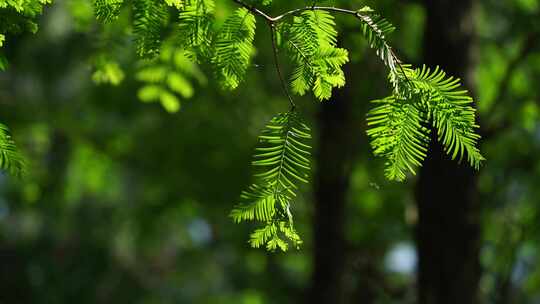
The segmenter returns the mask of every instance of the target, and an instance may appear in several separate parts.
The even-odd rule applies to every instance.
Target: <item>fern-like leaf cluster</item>
[[[11,136],[8,128],[4,125],[0,123],[0,168],[7,171],[11,174],[16,176],[20,176],[24,174],[25,168],[25,162],[23,157],[18,150]]]
[[[223,26],[217,35],[215,45],[215,52],[212,61],[217,71],[218,78],[223,87],[229,89],[235,89],[239,85],[243,78],[249,65],[254,52],[253,42],[255,34],[256,23],[255,18],[246,8],[239,8],[226,20]]]
[[[177,0],[133,0],[129,1],[121,0],[93,0],[94,13],[98,21],[105,23],[110,23],[117,19],[123,8],[131,9],[132,25],[131,23],[136,52],[140,57],[147,58],[153,58],[159,53],[162,41],[162,33],[167,24],[170,17],[168,8],[171,6],[177,7],[182,3]]]
[[[454,159],[461,159],[465,154],[470,165],[478,170],[480,163],[484,160],[478,148],[478,141],[481,137],[476,132],[479,126],[475,123],[475,116],[476,110],[472,107],[473,99],[469,96],[467,91],[461,88],[460,79],[452,77],[447,77],[445,72],[441,68],[437,67],[432,71],[424,65],[421,69],[409,70],[410,77],[413,83],[421,92],[425,92],[427,100],[427,104],[433,126],[437,128],[438,139],[442,141],[448,154]]]
[[[192,0],[182,4],[179,15],[179,31],[178,36],[182,46],[187,50],[192,50],[191,55],[196,58],[198,54],[203,55],[204,59],[210,57],[212,40],[212,28],[214,9],[215,5],[213,0]]]
[[[417,104],[411,103],[404,100],[397,100],[393,95],[384,99],[372,101],[379,106],[370,111],[368,119],[368,124],[371,128],[366,132],[372,139],[371,144],[374,149],[374,154],[386,157],[387,161],[386,174],[389,179],[394,180],[405,180],[407,170],[415,174],[415,168],[420,166],[426,156],[429,139],[427,135],[430,131],[422,125],[424,121],[422,116],[423,112]]]
[[[250,244],[254,247],[266,246],[269,251],[278,248],[284,251],[288,249],[288,241],[297,248],[302,242],[293,226],[293,217],[290,209],[292,200],[295,196],[300,183],[307,183],[310,169],[310,163],[311,147],[308,142],[311,138],[310,130],[301,120],[296,112],[288,112],[274,117],[259,136],[259,145],[256,150],[252,164],[258,170],[254,175],[254,183],[241,194],[241,201],[231,212],[231,216],[235,222],[250,221],[264,222],[264,226],[254,231],[250,237]]]
[[[162,26],[168,17],[167,8],[166,4],[161,0],[135,0],[133,4],[133,32],[135,36],[136,50],[137,54],[142,57],[152,57],[159,53],[161,42],[161,34]]]
[[[357,16],[361,21],[361,29],[364,36],[370,47],[374,49],[385,65],[389,67],[391,71],[396,71],[396,67],[399,63],[394,55],[392,50],[387,41],[387,36],[393,32],[395,28],[391,23],[368,7],[359,10]]]
[[[299,16],[294,17],[292,22],[283,26],[287,49],[290,57],[293,61],[293,71],[291,77],[291,87],[293,92],[302,95],[309,91],[313,91],[314,95],[321,100],[326,100],[330,98],[334,87],[342,87],[345,83],[345,77],[341,67],[348,61],[348,53],[345,49],[336,47],[337,43],[337,33],[333,16],[327,12],[323,11],[305,11]]]
[[[124,0],[94,0],[93,3],[95,14],[97,19],[103,22],[109,22],[115,20],[118,16],[122,7]]]
[[[368,129],[367,133],[371,138],[371,143],[375,154],[387,158],[386,174],[389,179],[396,180],[404,180],[407,172],[415,173],[416,168],[420,165],[426,156],[430,130],[426,127],[430,124],[437,129],[438,138],[444,146],[447,153],[454,159],[461,159],[465,156],[471,166],[478,168],[484,159],[477,147],[480,136],[476,133],[478,126],[475,122],[475,109],[470,105],[474,102],[471,97],[467,95],[467,91],[461,89],[460,79],[446,76],[445,72],[438,68],[432,70],[424,66],[416,70],[404,65],[403,70],[402,81],[409,81],[408,92],[401,94],[396,93],[384,99],[374,101],[378,106],[368,113]]]

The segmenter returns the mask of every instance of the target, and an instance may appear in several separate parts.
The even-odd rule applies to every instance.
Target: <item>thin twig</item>
[[[264,12],[257,8],[247,4],[240,0],[233,0],[234,2],[247,9],[251,12],[258,15],[262,17],[267,21],[270,22],[274,22],[273,19],[275,18],[273,18]]]
[[[300,8],[289,11],[288,11],[280,15],[273,18],[272,17],[273,22],[276,22],[288,16],[295,15],[296,15],[304,11],[325,11],[342,13],[356,16],[358,13],[357,11],[339,8],[335,7],[317,6],[309,6],[307,7]]]
[[[274,58],[274,61],[277,73],[280,80],[281,85],[284,92],[288,98],[291,107],[291,111],[295,111],[296,105],[293,100],[287,88],[287,85],[284,79],[279,63],[278,49],[277,47],[275,31],[275,27],[274,23],[269,23],[270,30],[271,34],[272,46]]]
[[[359,14],[357,11],[339,8],[335,7],[317,6],[310,6],[291,10],[284,13],[275,17],[270,16],[261,10],[246,3],[241,0],[231,0],[243,7],[247,9],[253,13],[262,17],[269,23],[274,23],[279,21],[286,17],[293,15],[296,15],[304,11],[324,11],[335,12],[357,16]]]
[[[407,76],[403,68],[403,66],[400,59],[395,55],[395,53],[391,47],[386,44],[388,48],[390,51],[391,55],[400,69],[401,72],[405,78],[406,81],[410,84],[412,84],[412,82]]]

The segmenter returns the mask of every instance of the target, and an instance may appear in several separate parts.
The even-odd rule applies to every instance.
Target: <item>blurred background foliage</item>
[[[239,303],[243,304],[300,303],[309,295],[314,265],[314,195],[318,182],[305,189],[295,205],[296,225],[305,242],[300,250],[274,254],[248,247],[249,225],[236,225],[226,216],[249,178],[249,162],[259,129],[276,113],[288,109],[272,65],[267,27],[258,26],[256,59],[240,89],[228,93],[220,89],[207,67],[193,65],[167,41],[158,60],[148,63],[136,58],[129,35],[128,17],[123,15],[115,22],[100,26],[95,20],[89,0],[58,0],[42,14],[39,32],[11,38],[3,50],[10,67],[0,74],[0,103],[3,123],[8,125],[29,163],[25,179],[0,176],[0,303]],[[484,136],[481,147],[487,159],[478,176],[482,237],[480,245],[481,274],[478,303],[540,303],[540,157],[540,86],[540,0],[479,0],[475,2],[476,41],[474,69],[475,92]],[[355,20],[338,17],[341,44],[350,50],[347,87],[353,124],[342,132],[349,135],[354,152],[349,166],[350,186],[346,194],[344,228],[345,261],[340,273],[344,303],[417,303],[415,228],[418,218],[414,194],[415,178],[401,184],[384,180],[382,160],[372,157],[365,133],[365,115],[370,101],[389,92],[384,69],[362,39]],[[353,9],[369,4],[398,26],[391,40],[402,58],[416,65],[423,63],[426,10],[421,1],[339,1],[335,4]],[[320,106],[311,96],[296,98],[302,112],[316,132]],[[276,1],[269,11],[278,12],[304,4],[300,1]],[[234,6],[220,5],[216,15],[223,20]]]

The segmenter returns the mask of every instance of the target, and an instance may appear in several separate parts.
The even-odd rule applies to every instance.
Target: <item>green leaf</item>
[[[403,78],[398,75],[403,72],[400,60],[396,57],[393,50],[386,39],[396,28],[388,21],[367,6],[357,11],[357,16],[361,23],[361,30],[370,47],[375,50],[377,55],[390,70],[390,80],[395,90],[399,95],[404,89],[402,87],[407,85],[400,81]]]
[[[431,124],[436,129],[438,140],[442,142],[446,152],[454,159],[461,159],[465,157],[471,166],[478,169],[484,158],[481,154],[477,144],[481,136],[477,134],[478,126],[475,122],[475,110],[472,106],[473,100],[461,86],[459,78],[447,77],[445,72],[438,68],[432,70],[424,66],[418,69],[413,69],[408,65],[402,65],[402,73],[396,74],[390,73],[397,81],[406,85],[402,86],[403,91],[397,92],[393,95],[382,100],[375,101],[378,106],[368,113],[368,132],[375,155],[387,157],[387,165],[386,174],[389,179],[403,180],[407,171],[414,173],[417,168],[426,156],[429,141],[427,125]]]
[[[23,157],[18,150],[9,132],[9,129],[4,125],[0,123],[0,168],[16,176],[20,176],[24,174],[25,170],[25,162]]]
[[[94,11],[97,19],[103,22],[109,22],[118,18],[119,13],[122,7],[124,0],[93,0]]]
[[[422,125],[425,115],[419,105],[402,100],[397,100],[393,95],[384,99],[372,101],[379,106],[369,111],[367,120],[369,128],[367,133],[371,140],[371,144],[375,155],[387,158],[385,174],[391,180],[396,180],[401,181],[405,179],[407,170],[415,175],[416,169],[422,162],[426,156],[429,139],[429,130]]]
[[[368,7],[358,11],[358,17],[362,22],[361,26],[362,32],[364,36],[371,48],[375,49],[377,54],[385,64],[389,67],[391,71],[395,71],[398,63],[393,55],[393,52],[387,41],[387,36],[395,30],[395,28],[391,23],[381,16],[376,13]]]
[[[157,85],[147,85],[139,89],[137,94],[139,99],[144,102],[150,102],[159,100],[160,96],[164,89],[161,86]]]
[[[206,58],[210,56],[210,49],[212,42],[213,35],[212,30],[212,26],[214,10],[215,5],[213,0],[193,0],[191,1],[186,1],[181,8],[179,15],[178,27],[179,31],[178,35],[181,46],[187,50],[191,51],[196,59],[199,56]]]
[[[484,159],[478,148],[478,143],[480,136],[477,132],[478,126],[475,121],[475,116],[476,110],[471,106],[473,99],[469,96],[467,91],[461,88],[460,79],[452,77],[447,77],[445,72],[437,66],[433,71],[424,65],[422,68],[407,71],[407,75],[416,88],[422,92],[425,97],[433,125],[437,130],[438,138],[443,144],[447,153],[454,159],[462,159],[466,154],[467,162],[477,170]]]
[[[185,7],[185,5],[184,0],[164,0],[167,5],[171,7],[176,7],[174,8],[181,9]]]
[[[215,46],[215,53],[212,60],[217,70],[217,76],[222,86],[227,89],[235,89],[241,82],[251,61],[254,52],[253,41],[256,27],[255,18],[246,8],[238,8],[225,22],[216,39]]]
[[[133,5],[133,32],[135,37],[136,51],[139,56],[144,57],[153,57],[159,53],[161,42],[161,36],[162,24],[166,21],[168,17],[166,4],[161,0],[134,0]]]
[[[170,74],[169,72],[167,79],[167,83],[169,88],[176,93],[180,94],[183,98],[190,98],[194,95],[194,90],[192,84],[181,74],[177,72],[171,72]]]
[[[180,107],[180,102],[176,96],[166,91],[162,91],[160,97],[160,102],[165,110],[170,113],[175,113],[179,111]]]
[[[334,87],[342,87],[345,83],[345,78],[341,67],[348,61],[348,54],[347,50],[336,47],[337,35],[333,18],[328,12],[320,11],[307,11],[294,18],[292,23],[281,29],[286,37],[287,49],[290,57],[293,61],[293,71],[291,77],[291,88],[293,92],[300,95],[304,95],[307,91],[312,90],[315,96],[320,100],[325,100],[330,98]]]
[[[270,122],[259,137],[259,142],[252,164],[257,169],[254,178],[255,182],[242,192],[240,203],[233,208],[230,215],[236,223],[243,221],[257,221],[265,223],[264,227],[257,230],[251,235],[250,242],[253,247],[259,247],[265,244],[268,250],[279,248],[284,251],[288,248],[287,243],[281,239],[286,239],[296,247],[300,245],[302,241],[294,229],[292,215],[290,211],[291,201],[296,195],[299,183],[307,183],[309,178],[311,148],[306,141],[311,139],[310,130],[300,119],[297,113],[290,112],[276,115]]]
[[[241,204],[237,205],[231,212],[230,215],[235,223],[239,223],[243,221],[251,221],[255,220],[263,222],[270,222],[274,217],[276,212],[276,208],[275,204],[276,202],[274,194],[271,188],[264,188],[256,184],[252,184],[248,189],[242,192],[241,196],[241,200],[250,203]]]

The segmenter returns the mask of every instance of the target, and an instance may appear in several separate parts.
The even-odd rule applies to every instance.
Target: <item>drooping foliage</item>
[[[330,98],[334,87],[342,87],[345,83],[345,77],[341,68],[348,60],[348,53],[345,49],[336,47],[337,43],[337,33],[333,16],[327,12],[323,11],[305,11],[300,16],[294,17],[292,22],[283,26],[284,30],[285,42],[289,55],[292,60],[294,65],[291,77],[291,87],[293,92],[302,95],[309,91],[313,91],[314,95],[321,100],[326,100]]]
[[[109,22],[117,18],[121,8],[124,2],[123,0],[94,0],[93,2],[95,13],[97,19],[103,22]]]
[[[416,166],[420,166],[426,155],[429,138],[427,135],[430,131],[423,126],[422,110],[415,104],[409,103],[405,100],[397,100],[394,95],[384,99],[372,101],[378,106],[371,110],[368,119],[368,125],[370,128],[367,132],[372,139],[371,144],[376,155],[380,155],[387,158],[387,163],[386,174],[389,179],[404,180],[407,169],[414,174]]]
[[[364,8],[359,10],[357,16],[361,21],[361,30],[370,47],[376,50],[377,54],[385,64],[392,72],[396,72],[396,67],[399,63],[387,41],[387,37],[396,29],[391,23],[368,7]]]
[[[232,89],[237,88],[243,78],[250,63],[252,55],[254,54],[253,41],[255,34],[255,17],[245,8],[239,8],[227,19],[216,37],[214,54],[212,61],[217,71],[217,75],[220,82],[225,88]]]
[[[370,128],[367,132],[372,139],[371,144],[376,154],[387,158],[386,176],[393,180],[405,180],[407,170],[414,174],[416,169],[426,156],[430,129],[426,127],[430,124],[437,129],[437,136],[444,146],[446,151],[453,159],[466,157],[471,166],[478,168],[483,158],[476,146],[480,137],[476,132],[475,110],[471,105],[473,101],[461,87],[458,79],[446,76],[445,72],[438,68],[432,71],[424,66],[418,69],[413,69],[403,65],[400,83],[406,83],[405,90],[381,100],[373,101],[377,106],[368,113],[368,124]]]
[[[136,49],[138,56],[143,56],[152,57],[158,53],[160,49],[162,24],[166,20],[167,16],[166,6],[163,1],[155,0],[136,0],[133,5],[133,30],[135,37]]]
[[[470,165],[478,169],[481,163],[484,159],[481,154],[477,146],[480,137],[476,132],[478,126],[475,122],[475,110],[472,106],[473,100],[467,93],[467,91],[461,88],[460,79],[452,77],[447,77],[445,72],[438,67],[432,71],[424,65],[422,68],[408,71],[411,79],[414,85],[423,96],[427,106],[433,126],[437,128],[438,137],[443,143],[448,154],[451,155],[452,159],[466,157]]]
[[[193,0],[182,4],[179,10],[179,22],[178,26],[179,30],[178,36],[181,46],[190,52],[195,59],[198,55],[208,59],[211,55],[210,51],[212,42],[213,35],[211,27],[214,19],[213,14],[214,14],[215,4],[213,0]]]
[[[8,128],[4,125],[0,123],[0,168],[7,171],[11,174],[18,176],[24,174],[25,168],[25,163],[24,159],[18,150],[9,132]]]
[[[251,184],[243,193],[231,216],[235,222],[256,221],[262,225],[251,234],[250,243],[253,247],[287,250],[289,246],[298,247],[302,242],[294,227],[291,209],[300,184],[308,182],[310,167],[310,128],[304,123],[290,93],[300,95],[311,93],[320,101],[331,99],[333,90],[345,86],[346,78],[342,68],[349,60],[349,51],[339,46],[335,18],[336,13],[351,16],[358,21],[358,30],[388,70],[392,90],[388,97],[374,101],[375,107],[367,116],[368,132],[375,155],[386,158],[386,176],[393,180],[404,180],[408,173],[414,173],[427,155],[431,132],[436,132],[436,136],[452,159],[466,159],[471,166],[478,168],[483,159],[478,148],[479,139],[472,100],[462,88],[459,79],[447,76],[440,68],[414,68],[401,62],[389,42],[388,37],[396,29],[391,23],[369,7],[353,10],[312,5],[289,11],[275,17],[262,12],[263,7],[271,4],[271,0],[227,0],[229,4],[238,5],[229,15],[215,15],[217,6],[214,0],[93,0],[94,14],[99,22],[115,25],[120,16],[129,16],[132,49],[142,59],[135,77],[143,83],[137,95],[144,102],[159,101],[168,112],[176,112],[180,107],[180,99],[190,98],[194,94],[193,82],[204,82],[204,77],[198,68],[200,64],[210,65],[221,87],[229,90],[239,88],[246,77],[256,53],[253,43],[256,35],[256,18],[260,18],[268,25],[277,73],[290,104],[290,112],[275,116],[262,132],[252,165],[255,170]],[[115,61],[106,59],[97,61],[94,81],[118,84],[125,75]],[[291,73],[287,84],[279,63],[282,50],[291,65]],[[14,5],[14,1],[0,0],[0,9],[9,9],[24,16]],[[17,2],[40,8],[48,0],[27,0]],[[0,47],[5,41],[5,20],[0,22]]]
[[[169,6],[176,7],[180,5],[180,1],[148,0],[134,0],[130,1],[118,0],[93,0],[95,18],[104,23],[112,23],[117,20],[123,9],[128,10],[131,14],[131,24],[133,37],[136,53],[143,58],[153,58],[159,53],[161,45],[163,41],[163,32],[167,25],[170,17]]]
[[[285,251],[288,247],[287,239],[297,248],[302,242],[293,226],[293,217],[291,211],[291,203],[298,189],[298,183],[307,183],[310,169],[311,146],[308,144],[311,137],[309,126],[302,122],[297,112],[288,112],[274,117],[259,136],[259,143],[252,164],[256,170],[253,183],[248,189],[242,192],[240,203],[231,211],[231,216],[235,222],[248,221],[256,221],[261,222],[265,225],[251,233],[250,244],[254,247],[266,246],[270,251],[279,248]]]

